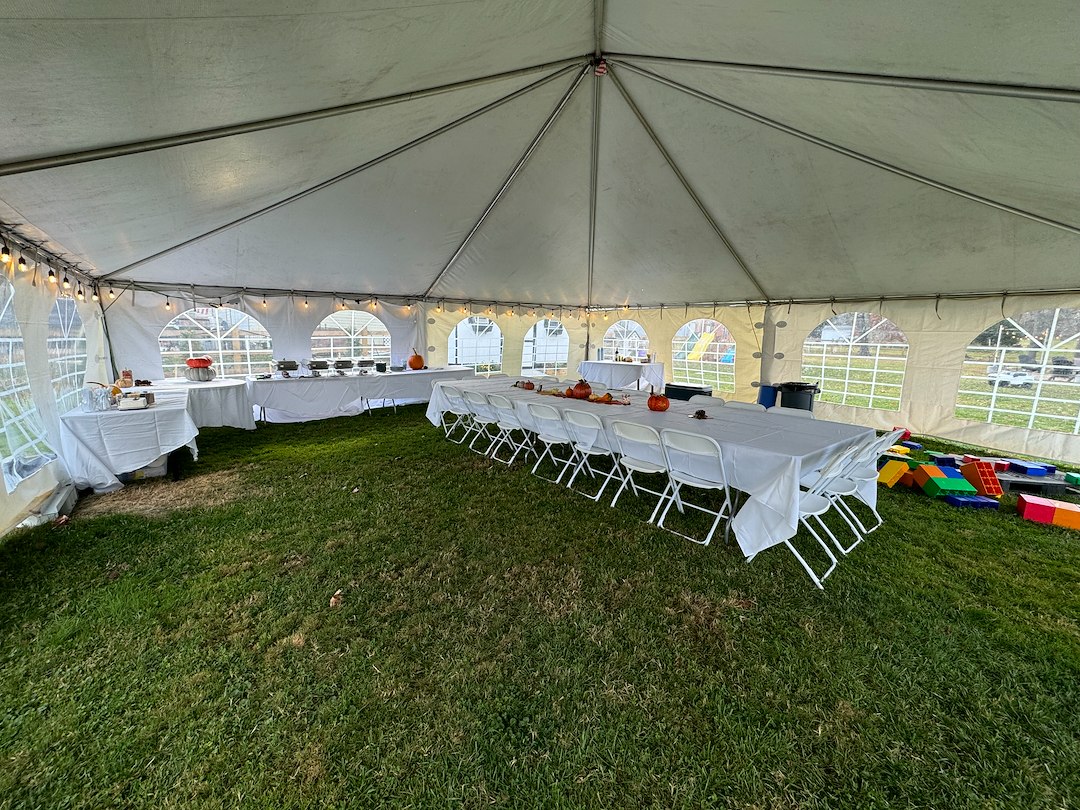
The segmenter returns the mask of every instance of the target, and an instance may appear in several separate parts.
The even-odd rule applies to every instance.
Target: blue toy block
[[[999,503],[996,499],[979,495],[946,495],[943,500],[950,505],[956,507],[982,509],[995,509],[999,508]]]
[[[1039,463],[1046,471],[1048,475],[1054,475],[1057,471],[1057,466],[1052,464],[1046,463]]]
[[[1010,460],[1009,471],[1036,477],[1044,477],[1048,474],[1046,468],[1040,464],[1015,460]]]
[[[961,471],[955,467],[947,466],[939,466],[939,467],[946,477],[953,478],[962,478],[964,477]]]
[[[922,450],[923,446],[919,443],[910,441],[901,442],[901,446],[905,447],[911,450]]]
[[[949,468],[958,468],[963,462],[962,457],[954,454],[936,453],[930,452],[928,454],[939,468],[951,467]]]

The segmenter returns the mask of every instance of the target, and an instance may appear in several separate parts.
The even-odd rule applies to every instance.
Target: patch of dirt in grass
[[[160,516],[178,509],[222,506],[243,497],[250,497],[265,494],[264,489],[251,487],[243,469],[230,469],[189,477],[175,482],[166,477],[129,484],[115,492],[81,498],[72,517],[82,518],[116,514],[133,514],[151,517]]]
[[[292,777],[306,785],[317,781],[325,775],[324,757],[321,746],[317,744],[310,744],[296,753],[295,757],[296,767]]]
[[[512,599],[520,599],[534,606],[551,621],[558,621],[564,619],[577,612],[582,595],[582,579],[581,572],[577,567],[562,568],[556,571],[531,565],[519,565],[511,568],[503,574],[503,581],[501,586]]]

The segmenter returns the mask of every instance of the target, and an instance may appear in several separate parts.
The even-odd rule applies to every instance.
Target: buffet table
[[[611,361],[583,361],[579,364],[578,371],[581,377],[590,382],[596,382],[613,389],[618,389],[635,386],[640,390],[642,381],[660,391],[664,388],[664,364],[659,362],[646,363]]]
[[[155,404],[143,410],[87,412],[80,406],[60,416],[60,430],[62,457],[74,484],[79,488],[92,487],[96,493],[111,492],[123,486],[118,477],[122,473],[134,471],[151,464],[160,457],[184,446],[190,447],[193,457],[198,458],[196,440],[198,429],[189,412],[187,392],[155,391]]]
[[[256,428],[252,404],[248,396],[245,380],[222,378],[204,382],[190,381],[182,378],[154,380],[151,385],[127,390],[148,391],[156,394],[168,392],[183,392],[187,394],[188,410],[197,428],[226,426],[252,430]]]
[[[248,379],[246,383],[249,400],[260,409],[264,421],[278,422],[305,421],[360,414],[374,400],[399,402],[408,401],[429,401],[434,383],[451,380],[461,380],[475,376],[473,369],[464,365],[423,370],[379,373],[339,376],[331,372],[319,377],[299,377],[260,379]]]
[[[455,387],[503,394],[511,400],[522,424],[531,429],[534,425],[526,404],[530,402],[549,404],[561,410],[572,408],[597,414],[608,430],[610,446],[619,446],[610,432],[611,422],[621,420],[650,426],[658,430],[669,428],[711,436],[722,448],[731,486],[750,495],[732,520],[731,528],[744,554],[749,557],[796,534],[798,527],[799,478],[821,467],[832,454],[875,433],[869,428],[817,419],[796,418],[776,413],[720,407],[709,411],[710,418],[703,420],[689,418],[698,409],[691,403],[672,400],[668,412],[654,412],[647,409],[645,392],[629,392],[630,405],[604,405],[545,395],[512,387],[506,379],[457,383]],[[440,384],[435,386],[427,412],[428,419],[437,426],[449,404]],[[862,486],[857,494],[867,504],[876,506],[877,490],[876,479]]]

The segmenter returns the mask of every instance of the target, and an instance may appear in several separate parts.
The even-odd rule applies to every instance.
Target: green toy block
[[[936,497],[947,494],[976,494],[976,488],[966,480],[962,478],[938,477],[928,477],[922,485],[923,491],[932,497]]]
[[[1065,483],[1072,485],[1080,486],[1080,473],[1065,473]]]

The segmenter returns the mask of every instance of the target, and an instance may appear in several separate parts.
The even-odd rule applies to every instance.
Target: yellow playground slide
[[[714,339],[714,333],[710,332],[706,332],[701,335],[694,347],[687,355],[687,361],[699,361],[707,350]]]

